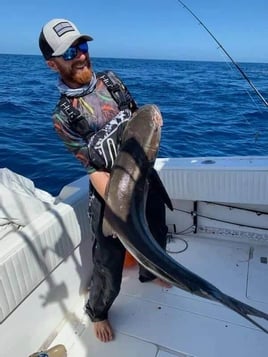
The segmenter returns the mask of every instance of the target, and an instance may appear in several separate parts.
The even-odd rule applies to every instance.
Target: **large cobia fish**
[[[115,233],[128,251],[135,257],[137,261],[158,277],[178,287],[201,297],[217,301],[235,311],[267,333],[268,331],[249,316],[250,315],[268,320],[268,314],[258,310],[225,294],[209,282],[189,270],[180,264],[163,250],[154,239],[148,227],[145,215],[145,207],[148,185],[148,178],[151,174],[158,151],[162,124],[161,115],[156,106],[152,105],[147,105],[140,108],[136,115],[130,119],[124,131],[121,148],[111,172],[110,182],[106,195],[107,202],[104,216],[103,231],[106,235]],[[163,186],[160,190],[167,196]]]

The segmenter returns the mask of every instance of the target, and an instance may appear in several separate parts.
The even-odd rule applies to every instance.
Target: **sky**
[[[2,2],[0,16],[0,53],[40,55],[38,44],[39,33],[43,25],[53,18],[64,18],[73,21],[81,32],[91,35],[94,39],[90,44],[90,53],[92,57],[134,58],[153,59],[226,61],[226,56],[208,33],[190,13],[176,0],[98,0],[94,1],[88,0],[71,1],[67,0],[7,0]],[[184,2],[204,24],[236,62],[268,62],[268,0],[185,0]]]

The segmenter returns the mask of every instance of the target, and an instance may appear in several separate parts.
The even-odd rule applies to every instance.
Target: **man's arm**
[[[105,193],[107,185],[109,181],[110,175],[108,172],[102,171],[95,171],[89,175],[91,183],[103,199],[105,199]]]

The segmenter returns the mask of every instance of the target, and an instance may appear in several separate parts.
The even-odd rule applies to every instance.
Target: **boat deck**
[[[198,297],[177,288],[166,289],[152,283],[143,284],[138,281],[138,266],[123,270],[124,274],[121,292],[113,306],[110,313],[110,319],[115,331],[115,340],[109,343],[101,343],[92,335],[92,327],[87,316],[83,312],[84,301],[80,301],[76,308],[75,313],[59,328],[59,332],[51,345],[62,343],[67,347],[68,357],[119,357],[123,356],[132,357],[170,357],[175,356],[186,357],[231,357],[262,357],[267,355],[268,347],[268,335],[239,315],[219,303]],[[267,262],[268,252],[268,246],[200,237],[195,235],[181,236],[176,235],[171,238],[167,248],[171,255],[182,264],[209,281],[226,293],[251,305],[263,311],[268,313],[268,286],[267,282],[268,266]],[[268,322],[258,318],[258,322],[268,330]]]

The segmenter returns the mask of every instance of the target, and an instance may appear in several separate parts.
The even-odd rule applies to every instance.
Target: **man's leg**
[[[89,299],[86,305],[86,310],[93,324],[96,336],[102,341],[105,342],[109,341],[113,338],[113,334],[111,326],[108,320],[108,312],[120,290],[125,252],[125,249],[119,240],[111,237],[105,237],[102,233],[102,221],[104,204],[102,199],[95,193],[95,197],[91,199],[90,216],[92,219],[92,230],[95,237],[93,248],[93,262],[94,266]]]

